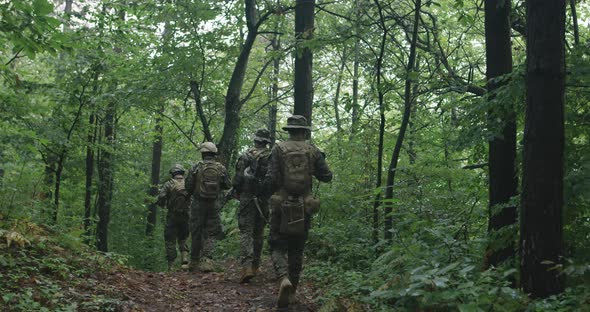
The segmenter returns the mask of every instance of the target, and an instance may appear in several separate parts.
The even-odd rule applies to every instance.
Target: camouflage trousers
[[[209,199],[193,198],[191,205],[191,211],[190,220],[192,241],[191,246],[191,260],[197,264],[202,256],[211,258],[214,250],[216,241],[223,233],[218,205],[216,203],[217,199]]]
[[[166,253],[166,259],[170,262],[174,261],[177,256],[177,251],[176,244],[178,244],[178,249],[182,252],[187,252],[188,250],[187,240],[189,235],[189,216],[188,212],[184,213],[176,213],[168,211],[166,219],[166,224],[164,232],[164,236]]]
[[[309,232],[311,221],[311,217],[306,214],[305,221],[305,231],[304,235],[292,236],[280,232],[282,214],[281,208],[272,206],[271,209],[271,214],[269,240],[269,244],[271,251],[271,257],[275,273],[275,277],[279,280],[287,276],[295,288],[299,283],[301,273],[303,266],[303,256],[305,244]]]
[[[267,222],[268,214],[268,200],[259,199],[247,194],[242,194],[240,200],[240,204],[238,212],[238,225],[240,232],[240,244],[241,248],[240,259],[242,266],[250,266],[255,268],[259,268],[264,239],[263,241],[264,228]]]

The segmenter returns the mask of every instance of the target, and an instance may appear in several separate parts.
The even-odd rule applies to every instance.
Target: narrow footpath
[[[312,303],[314,295],[309,285],[302,285],[297,294],[297,303],[290,306],[286,309],[276,309],[276,282],[272,277],[270,263],[266,263],[264,270],[248,284],[238,284],[239,270],[238,265],[229,263],[224,266],[224,272],[201,273],[171,272],[154,273],[133,270],[117,271],[96,276],[97,280],[108,285],[118,291],[122,299],[122,303],[117,310],[133,312],[147,311],[176,311],[180,312],[197,311],[250,311],[254,312],[273,311],[317,311],[317,307]]]

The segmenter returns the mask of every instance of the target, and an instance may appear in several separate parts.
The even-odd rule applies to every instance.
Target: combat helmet
[[[175,164],[169,171],[169,173],[173,176],[177,174],[184,174],[185,172],[185,170],[181,164]]]
[[[211,142],[205,142],[200,145],[200,152],[203,153],[212,153],[216,154],[218,151],[218,150],[215,144]]]
[[[254,141],[259,141],[264,142],[271,143],[270,136],[270,132],[266,129],[262,128],[257,130],[256,131],[254,135]]]

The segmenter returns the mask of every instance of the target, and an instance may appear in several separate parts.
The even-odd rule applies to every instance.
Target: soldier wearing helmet
[[[264,183],[266,193],[274,194],[270,199],[271,214],[269,240],[272,261],[279,284],[279,291],[277,304],[280,309],[286,307],[295,300],[295,291],[298,285],[303,262],[303,251],[310,227],[312,214],[319,210],[319,201],[312,194],[313,175],[321,182],[329,182],[332,178],[332,174],[326,162],[323,153],[315,146],[305,141],[306,136],[311,129],[305,117],[300,115],[295,115],[287,119],[287,126],[283,127],[289,134],[289,140],[278,143],[272,148],[267,174]]]
[[[171,178],[162,185],[157,200],[157,204],[167,209],[166,224],[164,234],[166,257],[168,264],[168,270],[172,270],[173,264],[177,256],[176,244],[180,250],[181,260],[181,268],[186,269],[189,261],[187,240],[189,233],[189,209],[190,199],[185,189],[184,175],[185,171],[182,165],[176,163],[169,171]]]
[[[211,257],[215,246],[215,239],[222,233],[220,214],[217,203],[221,194],[223,189],[228,189],[231,185],[226,168],[220,163],[216,161],[217,148],[213,142],[204,142],[199,147],[202,157],[202,161],[200,161],[192,167],[187,176],[185,183],[186,188],[192,199],[190,209],[191,214],[190,219],[192,242],[191,247],[191,262],[189,268],[190,271],[211,271],[215,268]]]
[[[241,252],[240,259],[242,267],[242,271],[240,279],[241,284],[248,282],[259,272],[260,261],[263,244],[263,238],[264,228],[267,222],[268,216],[268,196],[259,196],[262,192],[262,183],[266,174],[270,153],[270,149],[266,146],[271,143],[269,130],[264,129],[258,129],[255,133],[253,139],[254,143],[254,147],[250,148],[240,156],[236,164],[236,170],[233,182],[233,186],[236,196],[240,201],[240,205],[238,209],[238,224],[240,232],[240,242]]]

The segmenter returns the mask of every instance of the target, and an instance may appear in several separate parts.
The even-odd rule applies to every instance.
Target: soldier
[[[166,258],[168,262],[168,270],[171,270],[174,262],[177,256],[176,243],[180,249],[182,269],[188,268],[188,249],[187,240],[189,233],[189,196],[185,189],[184,175],[185,171],[181,164],[177,164],[170,169],[171,179],[165,182],[161,188],[157,200],[157,204],[167,209],[166,224],[164,234],[166,253]]]
[[[277,303],[279,308],[287,307],[289,303],[295,301],[295,291],[299,282],[302,266],[304,245],[311,225],[311,217],[319,208],[319,200],[315,199],[311,193],[312,187],[312,175],[322,182],[329,182],[332,178],[332,174],[325,160],[324,154],[316,147],[305,141],[306,136],[311,129],[308,125],[305,116],[295,115],[287,119],[287,126],[283,127],[289,134],[289,140],[278,143],[272,148],[267,174],[264,181],[265,191],[274,193],[270,199],[271,214],[269,242],[274,269],[279,282],[279,293]]]
[[[210,142],[201,143],[200,149],[202,160],[192,167],[185,181],[186,188],[192,199],[190,208],[191,218],[190,216],[192,241],[191,248],[191,261],[189,270],[193,272],[199,270],[206,272],[213,270],[213,263],[211,259],[212,253],[215,246],[215,240],[221,230],[221,222],[217,201],[222,189],[228,189],[231,183],[226,168],[220,163],[215,160],[217,153],[217,148],[214,143]],[[203,254],[203,259],[201,259],[201,251]]]
[[[271,143],[269,130],[264,129],[260,129],[255,132],[254,139],[255,146],[249,149],[241,155],[236,164],[236,170],[233,182],[233,186],[237,197],[240,201],[240,205],[238,211],[238,224],[240,232],[242,274],[240,278],[240,283],[247,283],[259,272],[260,261],[263,244],[263,238],[264,228],[267,222],[268,216],[268,197],[259,196],[262,190],[262,183],[266,174],[270,152],[267,144]]]

